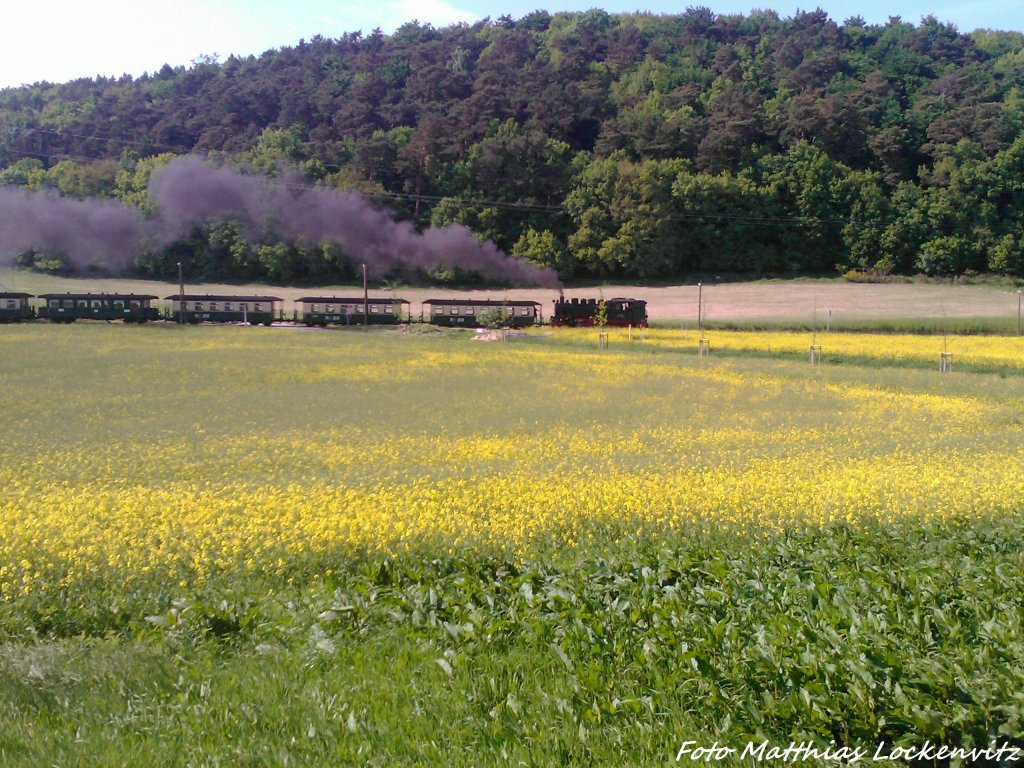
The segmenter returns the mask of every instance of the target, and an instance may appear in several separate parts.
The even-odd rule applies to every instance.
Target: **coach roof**
[[[493,306],[497,307],[506,306],[540,306],[540,302],[524,300],[492,300],[470,299],[427,299],[421,303],[426,304],[444,306]]]
[[[113,293],[53,293],[39,295],[38,298],[47,299],[98,300],[153,300],[159,298],[153,295]]]
[[[363,297],[303,297],[294,300],[298,303],[350,304],[361,304],[365,302]],[[394,298],[387,298],[371,297],[365,300],[368,304],[409,304],[409,300]]]
[[[239,302],[254,302],[283,301],[281,297],[271,296],[222,295],[212,295],[184,294],[184,301],[216,301]],[[164,300],[181,300],[181,294],[173,294],[175,295],[166,296]]]

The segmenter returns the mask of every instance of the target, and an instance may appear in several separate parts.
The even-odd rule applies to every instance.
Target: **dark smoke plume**
[[[249,233],[268,229],[285,241],[326,242],[336,243],[354,260],[366,263],[371,273],[379,277],[397,268],[456,268],[477,272],[488,278],[519,285],[558,285],[554,272],[507,257],[491,243],[480,244],[466,227],[455,225],[419,233],[410,222],[397,221],[388,213],[372,206],[360,194],[313,187],[298,181],[284,184],[259,176],[243,175],[224,168],[213,168],[196,158],[181,158],[156,171],[150,185],[164,239],[178,239],[200,222],[230,217],[239,220]]]
[[[458,225],[418,232],[411,223],[397,220],[388,212],[374,207],[357,193],[318,188],[301,181],[283,182],[209,166],[197,157],[177,158],[153,174],[148,191],[157,213],[145,220],[137,212],[117,202],[75,201],[48,195],[0,190],[0,257],[32,249],[65,254],[78,266],[102,261],[124,267],[142,250],[156,250],[184,237],[204,222],[228,218],[240,221],[247,236],[252,239],[271,233],[280,240],[310,243],[327,242],[337,244],[353,261],[366,263],[370,274],[380,277],[394,271],[441,268],[478,273],[488,279],[514,285],[559,286],[555,272],[506,256],[491,242],[479,243],[468,229]]]
[[[147,232],[147,226],[140,212],[117,201],[80,200],[68,199],[51,192],[26,192],[12,187],[0,187],[0,260],[33,250],[45,253],[66,255],[73,263],[83,265],[102,265],[120,268],[132,263]]]

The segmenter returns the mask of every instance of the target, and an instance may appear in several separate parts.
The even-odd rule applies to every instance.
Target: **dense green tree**
[[[1019,275],[1024,274],[1024,241],[1017,234],[1008,233],[994,243],[990,252],[987,264],[988,269],[995,273],[1011,275]]]
[[[964,235],[939,235],[922,244],[915,263],[915,268],[928,275],[955,275],[964,271],[967,266],[975,261],[976,248]]]
[[[774,203],[769,193],[747,177],[738,177],[726,172],[713,176],[682,170],[676,176],[672,191],[684,235],[679,245],[682,263],[699,272],[756,273],[780,271],[780,262],[777,239],[775,233],[778,222]]]
[[[253,169],[269,176],[278,176],[283,170],[296,168],[299,163],[306,159],[304,145],[299,132],[295,129],[281,129],[267,128],[262,132],[249,153],[249,162]]]
[[[564,243],[560,242],[551,231],[547,230],[538,231],[530,227],[518,240],[512,250],[513,256],[536,264],[553,268],[564,278],[570,278],[574,275],[578,265],[572,260]]]
[[[1020,276],[1024,166],[1024,33],[982,29],[967,35],[930,15],[915,25],[896,16],[877,26],[855,15],[839,25],[819,9],[784,17],[769,9],[721,16],[699,5],[679,14],[537,13],[438,28],[414,20],[387,36],[377,30],[309,40],[251,57],[200,57],[189,66],[166,66],[138,78],[86,78],[0,90],[0,183],[81,198],[113,196],[150,213],[147,186],[151,173],[175,154],[205,153],[270,174],[297,172],[330,188],[362,190],[417,225],[462,223],[507,250],[575,275],[668,276],[687,270],[766,272],[850,269],[948,274],[987,269]],[[160,253],[141,255],[140,270],[161,277],[182,257],[209,278],[305,280],[341,275],[352,266],[336,249],[275,242],[222,222],[199,229]]]
[[[119,168],[113,160],[107,160],[89,163],[85,163],[69,160],[62,160],[49,168],[46,172],[44,184],[56,188],[65,196],[77,198],[103,198],[112,196]]]
[[[136,157],[130,158],[128,163],[123,163],[115,179],[115,196],[125,203],[141,209],[147,212],[152,212],[153,203],[148,192],[149,181],[154,172],[168,163],[176,156],[172,154],[166,153],[150,157],[140,159]]]
[[[857,171],[851,173],[844,179],[842,196],[849,202],[849,212],[842,232],[844,251],[836,262],[837,269],[844,271],[848,269],[889,273],[893,268],[884,264],[880,256],[883,252],[886,229],[892,218],[890,202],[882,177],[876,172]]]
[[[776,236],[779,251],[785,258],[785,271],[829,272],[849,260],[841,234],[850,214],[847,186],[844,182],[849,170],[812,144],[802,141],[784,155],[772,155],[761,159],[754,170],[754,176],[771,197],[779,217]]]
[[[714,173],[724,170],[733,170],[750,162],[756,153],[756,145],[762,137],[761,120],[757,95],[742,86],[719,80],[722,84],[719,93],[713,97],[708,109],[706,132],[699,145],[697,159],[698,167],[707,172]]]
[[[583,268],[596,274],[661,277],[692,269],[693,265],[682,262],[685,256],[681,249],[685,232],[673,195],[673,184],[677,175],[687,168],[686,161],[678,160],[633,162],[618,153],[607,159],[589,163],[565,204],[577,226],[568,243],[570,254]]]
[[[16,186],[28,189],[39,189],[45,182],[47,175],[46,168],[40,159],[30,157],[22,159],[0,170],[0,184]]]
[[[505,249],[511,249],[528,230],[554,229],[559,232],[567,224],[557,211],[568,193],[574,176],[583,161],[565,142],[554,140],[509,120],[493,126],[490,135],[470,147],[466,159],[456,164],[447,185],[451,196],[463,201],[461,205],[448,204],[434,211],[432,224],[460,223],[471,227],[483,237],[492,240]]]

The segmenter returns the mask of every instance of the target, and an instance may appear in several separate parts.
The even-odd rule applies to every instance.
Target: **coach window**
[[[232,303],[230,302],[225,302],[224,305],[224,311],[232,311]]]
[[[332,304],[326,304],[325,307],[325,312],[328,313],[332,313],[336,310],[334,310],[334,305]],[[314,311],[316,311],[316,305],[314,305]]]
[[[218,306],[217,302],[211,302],[210,305],[210,311],[218,311]]]
[[[253,311],[262,311],[262,304],[260,303],[254,303],[253,307]]]

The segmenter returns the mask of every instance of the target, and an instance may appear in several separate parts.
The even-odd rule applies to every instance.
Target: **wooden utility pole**
[[[702,318],[702,283],[698,281],[698,330],[699,338],[703,339]]]
[[[364,331],[368,326],[368,298],[367,275],[367,270],[366,265],[364,262],[362,265],[363,286],[364,300]]]
[[[179,324],[185,324],[185,297],[183,277],[183,265],[181,261],[177,262],[179,282]]]

